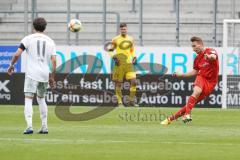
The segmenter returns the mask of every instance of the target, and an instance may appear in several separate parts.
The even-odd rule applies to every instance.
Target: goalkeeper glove
[[[120,64],[118,59],[116,58],[118,57],[113,56],[113,60],[114,60],[116,66],[119,66]]]
[[[137,58],[135,57],[133,57],[132,62],[133,65],[136,65],[137,63]]]

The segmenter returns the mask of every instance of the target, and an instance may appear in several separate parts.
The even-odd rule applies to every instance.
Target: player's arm
[[[114,50],[116,49],[116,44],[115,40],[110,41],[112,42],[107,42],[104,46],[104,50],[107,51],[111,58],[113,58],[114,54]]]
[[[137,59],[135,53],[135,49],[134,40],[132,43],[131,49],[130,47],[130,51],[132,58],[132,62],[133,64],[137,64]]]
[[[204,57],[209,60],[212,61],[217,59],[217,55],[213,53],[209,54],[205,54]]]
[[[198,74],[198,70],[193,69],[193,70],[189,72],[184,74],[180,74],[175,72],[173,74],[174,77],[184,78],[187,77],[192,77],[197,75]]]
[[[13,56],[10,64],[7,70],[7,72],[9,75],[13,75],[12,74],[14,70],[14,65],[17,61],[21,55],[22,53],[25,49],[24,45],[21,43],[19,47],[16,52],[15,52]]]
[[[183,78],[188,77],[192,77],[197,75],[199,70],[198,62],[195,58],[193,65],[193,69],[191,71],[184,74],[180,74],[175,72],[173,73],[173,77],[178,77]]]
[[[210,54],[204,54],[204,57],[209,60],[212,61],[216,60],[217,58],[217,52],[213,49],[211,49],[209,53]]]
[[[56,55],[52,55],[51,57],[52,67],[52,72],[50,73],[49,82],[50,87],[53,88],[54,86],[55,81],[56,67]]]
[[[117,44],[115,39],[113,39],[111,43],[107,46],[107,50],[111,58],[114,60],[116,66],[117,65],[118,67],[119,64],[119,60],[117,58],[115,53],[114,52],[115,48],[116,49]]]

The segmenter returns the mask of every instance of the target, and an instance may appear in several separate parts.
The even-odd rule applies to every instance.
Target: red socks
[[[186,108],[185,114],[190,114],[190,112],[195,105],[197,101],[197,99],[195,98],[196,97],[190,96],[187,103]]]
[[[176,114],[171,116],[171,117],[168,118],[172,121],[180,117],[185,114],[190,114],[190,112],[195,105],[197,101],[197,99],[195,97],[191,96],[190,96],[186,105],[179,110]]]
[[[185,114],[186,106],[185,106],[181,108],[176,114],[171,116],[170,118],[169,116],[170,121],[172,121],[180,117]]]

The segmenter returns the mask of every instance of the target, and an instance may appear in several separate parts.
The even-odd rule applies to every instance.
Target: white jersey
[[[36,81],[41,82],[48,82],[49,79],[51,56],[56,55],[56,49],[55,44],[53,40],[47,36],[41,33],[36,33],[27,36],[22,39],[21,42],[24,46],[26,50],[26,63],[27,61],[26,70],[26,77],[28,77]]]

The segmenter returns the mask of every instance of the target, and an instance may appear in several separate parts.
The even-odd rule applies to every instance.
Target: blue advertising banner
[[[0,46],[0,72],[6,72],[9,65],[11,61],[12,57],[12,56],[16,51],[18,47],[19,46]],[[21,72],[21,56],[15,65],[15,72]]]

